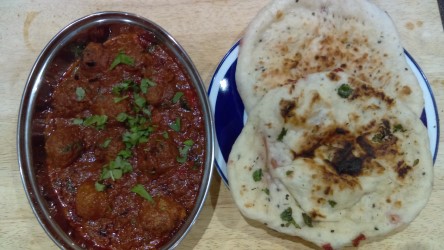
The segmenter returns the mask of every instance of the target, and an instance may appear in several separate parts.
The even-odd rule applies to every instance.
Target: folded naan
[[[366,0],[280,0],[271,2],[252,20],[241,42],[236,72],[237,87],[246,109],[247,114],[270,89],[295,81],[309,74],[341,68],[350,75],[369,83],[375,88],[400,101],[412,109],[415,114],[419,117],[424,107],[424,103],[417,80],[407,64],[404,53],[396,28],[388,15],[373,4]]]
[[[415,218],[426,204],[431,193],[433,176],[432,161],[426,129],[416,114],[402,103],[370,84],[340,70],[307,75],[296,82],[269,90],[250,112],[246,125],[233,146],[227,165],[230,188],[235,202],[244,216],[261,222],[274,230],[306,239],[325,249],[340,248],[347,245],[357,246],[362,241],[376,239],[403,228]]]

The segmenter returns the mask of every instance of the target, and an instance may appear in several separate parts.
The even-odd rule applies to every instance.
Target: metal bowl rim
[[[197,69],[189,56],[180,44],[164,29],[152,21],[138,15],[126,12],[110,11],[103,11],[90,14],[72,22],[59,31],[46,45],[37,58],[30,72],[23,92],[19,109],[17,128],[17,157],[20,170],[21,180],[30,206],[40,225],[57,246],[63,249],[81,249],[66,234],[51,217],[45,202],[38,189],[33,168],[30,141],[31,124],[36,95],[42,82],[42,77],[51,60],[63,46],[79,32],[94,26],[98,23],[125,23],[131,25],[136,25],[164,36],[169,48],[176,56],[189,75],[199,98],[205,122],[206,148],[205,168],[200,189],[195,206],[187,220],[171,240],[161,248],[166,249],[175,248],[185,237],[196,222],[208,194],[213,173],[215,143],[214,120],[205,87]],[[59,44],[62,40],[66,43]]]

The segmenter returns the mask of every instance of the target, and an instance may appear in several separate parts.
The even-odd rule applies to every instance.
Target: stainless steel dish
[[[205,120],[206,148],[205,168],[201,186],[194,209],[183,226],[178,232],[163,248],[168,249],[176,247],[189,231],[200,213],[208,192],[213,169],[214,141],[213,121],[208,100],[204,86],[196,68],[187,54],[174,38],[158,25],[142,17],[127,13],[117,12],[100,12],[79,19],[70,24],[62,30],[51,40],[38,57],[29,75],[22,97],[18,120],[17,143],[18,158],[22,180],[26,194],[33,211],[39,222],[51,239],[62,249],[80,249],[51,216],[48,204],[36,180],[36,173],[39,169],[38,155],[44,154],[44,144],[40,128],[45,125],[39,123],[36,111],[47,102],[50,92],[48,82],[57,77],[54,72],[60,72],[60,69],[69,64],[72,59],[71,53],[75,53],[70,46],[78,39],[91,39],[86,34],[90,29],[115,24],[135,25],[152,32],[163,42],[164,42],[175,55],[188,73],[198,94]]]

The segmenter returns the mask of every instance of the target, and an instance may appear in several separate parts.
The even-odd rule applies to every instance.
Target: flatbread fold
[[[250,112],[248,120],[241,134],[233,146],[227,165],[230,188],[234,199],[242,214],[265,224],[274,230],[303,238],[327,249],[359,244],[363,240],[373,240],[403,228],[415,218],[426,204],[432,189],[433,169],[426,129],[416,114],[404,105],[373,86],[343,71],[330,71],[308,75],[294,83],[269,90]],[[350,90],[347,95],[339,94],[344,85]]]
[[[300,78],[312,73],[334,70],[340,68],[349,74],[363,81],[371,83],[373,87],[381,90],[407,105],[419,117],[424,107],[424,103],[417,80],[407,64],[404,53],[396,28],[388,14],[366,0],[281,0],[271,2],[252,20],[241,42],[236,72],[237,87],[248,113],[269,90],[296,81]]]

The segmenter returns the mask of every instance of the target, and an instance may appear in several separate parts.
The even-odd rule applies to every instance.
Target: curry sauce
[[[82,247],[90,249],[149,249],[161,247],[177,232],[192,210],[201,184],[205,157],[205,132],[203,115],[197,94],[185,70],[167,47],[160,42],[153,33],[140,29],[123,26],[104,31],[103,41],[95,41],[78,45],[75,59],[63,73],[59,79],[55,79],[46,109],[39,111],[44,124],[43,141],[44,148],[42,168],[36,173],[38,182],[50,206],[51,214],[66,232],[71,237]]]

